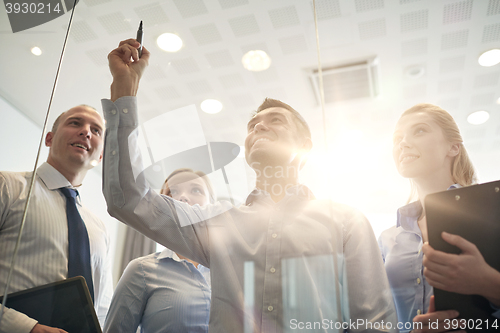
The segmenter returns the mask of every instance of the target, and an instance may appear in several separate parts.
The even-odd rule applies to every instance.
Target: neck
[[[447,190],[450,186],[455,184],[451,175],[448,170],[447,172],[437,173],[433,175],[422,178],[417,178],[413,179],[414,183],[415,183],[419,199],[423,207],[424,205],[424,200],[427,195],[430,194]]]
[[[49,157],[47,160],[47,162],[63,175],[73,186],[77,186],[81,185],[86,174],[88,170],[86,169],[79,168],[75,168],[71,166],[65,165],[58,163],[54,160]]]
[[[177,253],[176,253],[179,258],[182,259],[187,260],[187,261],[192,263],[197,269],[199,265],[200,264],[196,262],[181,255]]]
[[[278,202],[284,198],[287,189],[298,184],[298,168],[291,165],[285,167],[281,166],[267,166],[261,169],[255,170],[257,174],[256,187],[269,193],[274,202]]]

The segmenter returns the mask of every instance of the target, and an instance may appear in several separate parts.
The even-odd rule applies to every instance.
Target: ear
[[[306,163],[308,159],[308,155],[311,150],[313,146],[312,141],[309,137],[305,138],[303,143],[298,152],[297,156],[299,159],[299,171],[303,168]]]
[[[311,138],[307,137],[306,137],[301,147],[300,148],[300,153],[302,154],[306,154],[310,152],[313,146],[313,144]]]
[[[457,144],[452,144],[449,150],[448,155],[449,156],[454,157],[458,155],[460,151],[460,147],[459,143],[455,143]]]
[[[52,142],[54,135],[54,133],[52,132],[48,132],[46,135],[45,141],[45,145],[46,147],[50,147],[52,146]]]

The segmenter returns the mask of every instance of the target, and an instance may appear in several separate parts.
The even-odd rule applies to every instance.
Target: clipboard
[[[458,235],[475,244],[487,263],[500,272],[500,181],[487,183],[454,189],[428,195],[425,199],[425,208],[426,212],[429,243],[434,249],[449,253],[459,254],[461,250],[443,240],[440,234],[444,231]],[[460,312],[460,319],[472,319],[482,323],[489,319],[490,325],[497,319],[491,315],[494,311],[487,299],[478,295],[466,295],[449,292],[434,288],[436,311],[454,309]],[[467,328],[468,333],[475,330]],[[485,328],[480,331],[484,332]]]
[[[32,288],[9,294],[5,306],[16,310],[27,315],[31,318],[36,319],[40,324],[63,329],[68,332],[73,333],[102,333],[89,291],[84,278],[80,276]],[[0,296],[0,303],[4,297]]]

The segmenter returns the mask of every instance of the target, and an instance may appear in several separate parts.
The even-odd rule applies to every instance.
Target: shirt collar
[[[418,219],[422,213],[423,208],[422,207],[420,200],[416,201],[408,204],[398,209],[397,220],[397,227],[401,227],[406,230],[411,230],[415,231],[419,233],[420,232],[417,223]],[[462,186],[459,184],[452,184],[447,190],[459,188]]]
[[[180,261],[177,255],[171,250],[167,248],[166,248],[157,256],[158,260],[160,260],[166,258],[171,258],[175,260],[178,261]],[[175,259],[173,258],[174,254],[177,259]]]
[[[49,190],[56,190],[60,188],[65,187],[74,188],[70,182],[56,169],[53,166],[46,162],[44,162],[37,170],[37,175],[43,182]]]
[[[158,255],[157,259],[159,260],[169,258],[173,260],[178,262],[182,262],[184,261],[188,262],[187,260],[179,258],[177,254],[173,251],[167,248],[166,248]],[[209,269],[200,264],[198,264],[198,268],[196,268],[200,271],[207,270]]]
[[[296,196],[307,199],[312,200],[316,199],[311,190],[306,186],[302,184],[298,184],[293,186],[286,189],[286,193],[285,197],[288,196]],[[270,194],[266,191],[262,190],[256,187],[249,195],[247,198],[245,205],[249,205],[259,198],[266,197],[270,197]]]

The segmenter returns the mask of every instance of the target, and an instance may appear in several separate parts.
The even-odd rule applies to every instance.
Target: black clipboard
[[[64,280],[9,294],[6,303],[6,307],[14,309],[29,316],[29,317],[37,320],[40,324],[52,327],[57,327],[71,333],[102,333],[89,291],[84,278],[79,276]],[[0,296],[0,302],[4,299]]]
[[[458,248],[444,241],[440,235],[443,231],[460,236],[475,244],[488,264],[500,272],[500,181],[493,182],[469,186],[428,195],[425,199],[425,209],[426,213],[429,243],[434,249],[445,252],[457,254],[461,252]],[[496,318],[492,316],[494,310],[486,298],[478,295],[465,295],[449,292],[434,288],[436,311],[454,309],[459,311],[461,319],[472,319],[484,324],[488,319],[490,327]],[[468,327],[466,331],[471,332],[476,331]],[[485,327],[481,331],[488,331]],[[500,325],[500,319],[496,322]]]

